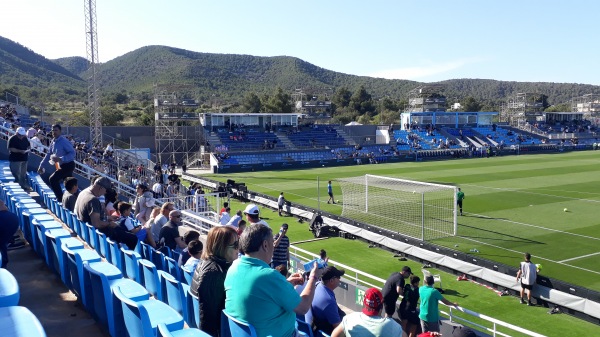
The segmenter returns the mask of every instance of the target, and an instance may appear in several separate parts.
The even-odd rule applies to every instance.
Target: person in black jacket
[[[236,230],[230,226],[218,226],[211,229],[208,233],[205,246],[202,255],[202,264],[196,268],[190,289],[193,294],[199,296],[199,328],[210,335],[216,337],[220,336],[220,329],[221,313],[225,306],[225,294],[224,283],[227,271],[234,260],[238,257],[239,247],[239,240]]]

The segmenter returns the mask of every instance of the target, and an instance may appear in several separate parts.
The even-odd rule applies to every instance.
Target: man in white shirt
[[[171,202],[167,202],[162,205],[161,209],[161,213],[156,217],[151,225],[151,232],[155,242],[158,242],[160,237],[160,231],[164,225],[168,222],[168,217],[170,212],[174,210],[174,204]]]
[[[260,220],[259,213],[259,209],[257,205],[253,204],[248,204],[243,213],[246,215],[246,218],[248,222],[248,227],[253,224],[261,224],[265,226],[269,227],[268,223],[261,219]]]
[[[521,262],[519,272],[518,270],[516,279],[521,282],[520,301],[521,304],[525,304],[524,297],[525,290],[527,290],[527,305],[532,307],[531,297],[532,287],[536,284],[537,274],[537,266],[530,261],[531,257],[530,253],[524,253],[525,261]]]
[[[152,191],[154,192],[156,197],[158,198],[162,198],[163,194],[163,187],[161,183],[159,182],[155,182],[152,187]]]

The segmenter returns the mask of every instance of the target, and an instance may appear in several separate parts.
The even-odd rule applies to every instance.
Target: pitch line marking
[[[556,261],[546,258],[539,256],[535,256],[537,259],[547,261],[553,263],[561,264],[570,267],[584,271],[600,275],[600,272],[572,265],[565,263],[562,261]],[[515,253],[524,254],[524,252],[522,252],[515,250],[506,248],[491,244],[481,241],[469,238],[463,237],[460,238],[479,243],[480,244],[496,248],[498,249],[507,251]],[[596,254],[600,254],[600,253],[596,253]]]
[[[575,260],[592,256],[599,255],[600,255],[600,252],[596,252],[596,253],[589,254],[576,257],[563,260],[558,262],[558,263],[562,263],[571,261]]]
[[[478,217],[483,218],[500,221],[516,224],[529,227],[556,232],[558,233],[570,235],[588,239],[600,241],[600,238],[573,233],[545,227],[541,226],[514,221],[506,219],[500,219],[491,217],[484,215],[473,213],[469,213],[465,212],[465,214],[472,214]]]
[[[590,199],[578,198],[551,194],[532,192],[521,189],[515,188],[508,188],[492,187],[480,185],[470,184],[461,184],[464,186],[471,186],[484,189],[490,189],[495,190],[515,192],[536,195],[541,196],[554,197],[562,199],[591,202],[596,203],[600,203],[600,200]],[[559,189],[554,191],[560,191]],[[566,192],[565,190],[561,192]],[[583,192],[586,193],[588,192]]]

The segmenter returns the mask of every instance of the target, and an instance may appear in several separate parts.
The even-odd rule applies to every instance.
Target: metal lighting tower
[[[88,105],[90,113],[90,141],[92,145],[98,144],[103,145],[102,140],[102,133],[101,116],[99,106],[100,98],[100,94],[98,86],[98,69],[99,65],[98,54],[97,26],[96,11],[96,0],[84,0],[84,5],[86,32],[86,39],[87,59],[89,63],[87,83],[88,81]]]

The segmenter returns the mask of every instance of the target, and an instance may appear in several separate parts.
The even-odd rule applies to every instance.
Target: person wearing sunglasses
[[[219,336],[220,330],[221,312],[225,307],[225,292],[224,283],[227,272],[233,261],[238,258],[239,246],[238,236],[234,227],[228,226],[218,226],[213,228],[208,232],[206,243],[202,253],[202,262],[195,270],[190,290],[195,295],[199,297],[199,328],[205,332],[212,336]]]
[[[168,247],[172,250],[174,250],[180,253],[187,247],[182,237],[179,232],[179,228],[182,224],[182,215],[181,211],[177,210],[172,210],[169,214],[169,221],[161,228],[159,236],[159,240],[161,244]]]

